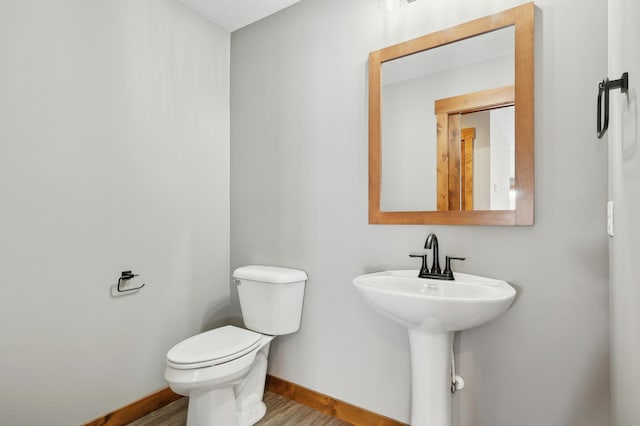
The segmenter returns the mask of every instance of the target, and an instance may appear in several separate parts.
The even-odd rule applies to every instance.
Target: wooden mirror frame
[[[369,224],[440,224],[463,225],[533,225],[534,217],[534,3],[529,3],[378,50],[369,54]],[[516,210],[490,210],[478,211],[462,210],[440,211],[380,211],[382,153],[381,155],[381,70],[382,63],[514,25],[515,33],[515,172]]]

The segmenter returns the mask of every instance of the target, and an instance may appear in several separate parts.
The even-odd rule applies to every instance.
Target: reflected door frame
[[[461,195],[461,176],[464,172],[464,167],[461,163],[461,139],[460,118],[461,114],[483,111],[515,105],[515,88],[513,85],[481,91],[448,98],[440,99],[435,101],[435,109],[437,129],[437,210],[445,211],[473,210],[473,201],[469,207],[465,204],[461,207],[463,195]],[[465,188],[465,193],[470,189],[470,188]]]
[[[461,185],[460,192],[461,201],[460,202],[460,210],[474,210],[474,195],[474,176],[473,172],[474,168],[474,142],[476,135],[475,128],[471,127],[472,128],[462,128],[460,134],[460,160],[461,164],[460,169],[460,176],[459,180]]]

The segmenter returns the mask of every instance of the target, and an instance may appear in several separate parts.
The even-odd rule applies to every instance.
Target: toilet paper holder
[[[133,288],[121,288],[121,285],[130,280],[140,275],[139,274],[135,274],[130,271],[122,271],[116,287],[118,293],[122,293],[136,291],[144,287],[147,284],[143,284],[137,287]]]

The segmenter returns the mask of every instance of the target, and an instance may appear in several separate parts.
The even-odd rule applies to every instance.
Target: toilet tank
[[[270,335],[283,335],[298,331],[300,326],[305,285],[307,278],[307,274],[300,270],[270,266],[251,265],[238,268],[234,271],[233,276],[238,292],[244,322],[246,327],[251,330]]]

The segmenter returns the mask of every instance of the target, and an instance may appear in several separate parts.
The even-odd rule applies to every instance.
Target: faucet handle
[[[422,265],[419,273],[419,277],[421,277],[429,273],[429,271],[427,267],[427,253],[422,253],[424,254],[418,253],[411,253],[410,252],[409,257],[418,258],[422,258]]]
[[[459,260],[463,261],[467,258],[461,257],[445,256],[445,270],[443,271],[443,275],[444,275],[450,280],[454,280],[454,277],[453,272],[451,268],[451,260]]]

